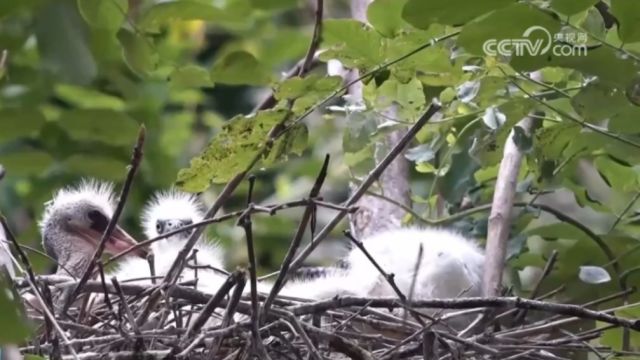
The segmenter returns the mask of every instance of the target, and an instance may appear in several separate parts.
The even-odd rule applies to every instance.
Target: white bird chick
[[[143,212],[142,221],[145,235],[149,238],[153,238],[181,228],[203,220],[204,216],[203,207],[195,195],[172,190],[156,194],[152,200],[147,203]],[[218,246],[214,244],[209,244],[202,237],[193,248],[198,250],[197,257],[199,263],[217,267],[223,267],[223,256]],[[151,246],[155,254],[163,254],[167,252],[175,252],[180,250],[193,232],[193,228],[155,242]]]
[[[5,234],[3,226],[0,223],[0,269],[5,268],[12,279],[15,275],[15,272],[11,254],[9,249],[9,245],[6,234]]]
[[[59,263],[56,274],[77,277],[81,276],[88,266],[113,214],[115,203],[111,184],[98,182],[94,180],[83,180],[80,185],[64,188],[56,192],[52,200],[45,204],[45,211],[40,224],[44,250]],[[110,254],[116,254],[138,244],[131,236],[117,225],[106,241],[104,251]],[[137,248],[134,254],[141,257],[146,257],[146,248]]]
[[[201,204],[195,195],[180,192],[176,190],[171,190],[164,192],[157,193],[145,206],[142,217],[142,223],[145,235],[150,239],[201,221],[204,216]],[[203,235],[196,243],[194,247],[197,251],[194,259],[190,260],[182,272],[180,281],[194,280],[197,274],[198,281],[197,289],[212,293],[216,292],[226,278],[216,272],[212,268],[220,269],[223,265],[223,254],[217,245],[206,241]],[[192,228],[155,242],[151,246],[154,256],[154,267],[156,276],[164,276],[170,269],[178,253],[183,247],[193,232]],[[122,263],[115,275],[122,280],[131,279],[148,278],[150,274],[147,262],[136,259],[131,259]]]
[[[402,293],[407,297],[411,293],[414,280],[413,299],[446,298],[480,296],[484,257],[483,253],[473,241],[452,230],[437,228],[402,228],[381,232],[361,241],[367,251],[386,273],[394,275],[394,282]],[[354,247],[345,259],[341,260],[341,265],[322,271],[311,279],[290,282],[282,290],[283,295],[315,299],[322,299],[340,295],[375,297],[394,297],[398,295],[360,249]],[[423,249],[422,257],[418,259],[420,245]]]

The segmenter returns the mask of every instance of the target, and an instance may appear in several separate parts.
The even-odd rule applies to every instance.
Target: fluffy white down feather
[[[99,207],[102,212],[109,218],[112,216],[115,206],[115,198],[113,192],[113,183],[102,182],[92,179],[82,179],[79,185],[65,187],[57,191],[54,195],[53,199],[46,203],[43,216],[39,224],[42,232],[43,227],[53,212],[57,209],[63,208],[82,200],[90,199],[93,204]]]
[[[203,219],[202,205],[194,195],[180,192],[176,190],[157,193],[147,204],[143,212],[142,222],[145,235],[149,238],[153,238],[159,235],[156,226],[157,220],[187,219],[195,223]],[[177,234],[162,240],[154,242],[151,246],[154,256],[154,265],[156,276],[164,276],[168,272],[178,253],[183,247],[189,235],[185,234]],[[196,289],[210,293],[215,293],[227,278],[211,269],[198,269],[184,268],[179,282],[194,280],[197,272],[198,281]],[[150,283],[149,279],[139,280],[151,276],[148,263],[144,259],[128,258],[121,262],[114,274],[120,281],[125,282],[132,280],[136,282]],[[187,263],[190,265],[208,266],[220,269],[223,267],[223,253],[217,244],[207,241],[203,235],[194,246],[197,251],[196,256],[197,264],[192,260]]]
[[[12,279],[15,275],[14,266],[12,260],[11,254],[9,248],[9,244],[2,225],[0,225],[0,268],[5,267]]]
[[[452,230],[437,228],[402,228],[379,233],[363,240],[364,246],[385,272],[394,274],[395,283],[403,294],[409,294],[414,276],[416,280],[413,299],[468,297],[481,295],[481,286],[484,258],[483,252],[473,241]],[[375,297],[396,297],[395,292],[359,248],[353,248],[347,256],[348,269],[332,268],[326,276],[311,280],[290,282],[281,290],[282,295],[314,299],[324,299],[339,295],[345,295]],[[422,244],[423,252],[417,275],[414,275],[419,249]]]

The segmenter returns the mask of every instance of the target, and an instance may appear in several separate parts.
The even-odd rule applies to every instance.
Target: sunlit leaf
[[[151,42],[151,39],[147,38],[142,35],[124,30],[121,30],[118,34],[118,38],[121,44],[122,44],[124,57],[127,64],[134,71],[140,74],[145,74],[155,69],[158,62],[158,56],[155,51]]]
[[[402,83],[393,79],[389,79],[376,88],[370,96],[364,95],[368,98],[373,97],[371,100],[374,104],[375,109],[379,111],[384,111],[393,104],[394,106],[394,111],[391,117],[405,120],[406,121],[415,121],[422,113],[426,106],[426,100],[422,83],[416,77],[405,83]],[[365,89],[367,93],[373,84],[372,84]]]
[[[117,97],[103,93],[102,92],[85,87],[81,87],[67,84],[58,84],[55,88],[56,95],[65,101],[78,107],[85,108],[99,108],[117,110],[124,110],[125,104],[123,100]]]
[[[378,32],[383,35],[388,37],[392,37],[402,30],[409,27],[402,17],[402,10],[407,0],[375,0],[368,6],[367,13],[367,19]]]
[[[202,154],[192,159],[189,168],[179,170],[177,182],[178,186],[187,191],[195,192],[205,190],[212,183],[224,183],[240,172],[245,170],[265,145],[266,137],[273,126],[283,120],[288,113],[284,110],[259,111],[255,116],[237,116],[227,122],[219,133],[212,140]]]
[[[342,79],[338,76],[321,77],[316,75],[311,75],[305,78],[295,77],[284,81],[277,86],[274,93],[275,98],[279,100],[286,99],[295,100],[292,110],[295,114],[299,114],[305,111],[337,90],[342,84]]]
[[[301,155],[308,145],[309,130],[304,124],[296,124],[282,137],[276,141],[268,156],[263,160],[266,165],[274,164],[277,161],[283,161],[287,159],[289,154]]]
[[[204,2],[191,0],[181,0],[179,1],[169,1],[156,4],[146,11],[139,22],[139,26],[144,29],[155,29],[158,25],[175,20],[195,20],[218,21],[224,20],[229,15],[222,10]]]
[[[603,268],[598,266],[581,266],[579,272],[579,277],[583,282],[591,284],[598,284],[605,283],[611,281],[611,277],[609,273]]]
[[[92,27],[110,30],[115,32],[121,25],[126,16],[128,8],[128,0],[77,0],[78,7],[82,16]]]
[[[333,19],[324,21],[323,30],[323,44],[331,49],[322,54],[322,59],[329,59],[334,58],[338,59],[348,66],[365,67],[369,67],[377,65],[383,61],[382,52],[382,39],[380,35],[367,25],[354,20],[338,19]]]
[[[189,65],[177,69],[172,72],[170,76],[170,81],[172,86],[181,87],[210,87],[214,85],[210,78],[209,72],[205,69],[201,67],[194,65]]]

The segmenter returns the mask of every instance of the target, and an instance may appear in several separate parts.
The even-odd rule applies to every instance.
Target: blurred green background
[[[6,68],[0,83],[0,162],[8,172],[0,184],[0,209],[8,218],[21,243],[40,249],[40,239],[36,225],[46,202],[56,189],[78,182],[81,177],[92,177],[122,184],[139,124],[147,128],[144,157],[121,223],[139,239],[143,238],[139,226],[140,209],[154,191],[171,187],[180,168],[188,166],[190,159],[201,151],[229,117],[248,112],[269,93],[268,84],[305,55],[311,34],[312,12],[295,1],[258,1],[250,7],[242,1],[229,1],[219,15],[204,12],[190,15],[208,20],[172,21],[170,11],[155,18],[163,19],[162,28],[147,24],[145,30],[149,36],[141,36],[141,30],[135,23],[154,3],[150,1],[92,1],[55,0],[45,1],[1,0],[0,5],[0,49],[8,52]],[[310,148],[305,154],[279,166],[257,170],[256,200],[271,203],[301,197],[308,192],[326,151],[339,156],[340,138],[335,136],[335,119],[325,118],[314,122]],[[279,261],[297,224],[295,209],[276,217],[258,216],[255,221],[261,264],[265,271],[273,269]],[[251,54],[261,60],[256,68],[255,87],[211,82],[206,71],[217,60],[233,53]],[[210,227],[211,235],[220,239],[229,250],[229,264],[241,263],[244,258],[242,232],[232,221]],[[328,196],[338,200],[345,198],[347,174],[335,160],[331,170]],[[246,189],[245,183],[223,210],[238,210],[244,205]],[[37,271],[46,271],[47,260],[36,254],[30,254]],[[201,196],[208,205],[213,201],[221,186],[214,186]],[[345,4],[337,2],[328,6],[328,13],[345,14]],[[196,6],[183,12],[199,12]]]
[[[248,114],[275,88],[280,109],[291,100],[294,119],[336,89],[336,77],[328,77],[324,62],[333,58],[364,73],[423,48],[412,57],[380,69],[364,84],[364,110],[342,113],[326,106],[320,107],[302,122],[307,132],[298,133],[301,154],[286,153],[278,161],[261,163],[252,171],[257,177],[255,200],[266,204],[303,198],[308,192],[327,152],[333,156],[323,194],[326,200],[339,202],[347,198],[349,181],[372,169],[377,141],[391,129],[407,128],[421,115],[433,97],[442,103],[442,112],[419,133],[405,157],[411,162],[412,214],[405,218],[407,224],[422,224],[418,217],[437,220],[468,210],[481,209],[447,223],[484,242],[488,213],[504,144],[513,126],[528,113],[539,111],[541,126],[533,138],[519,136],[517,145],[526,153],[517,189],[517,202],[540,202],[568,215],[593,230],[617,260],[621,270],[616,275],[601,247],[576,226],[533,208],[517,208],[508,249],[510,281],[517,293],[528,295],[553,249],[560,255],[553,273],[542,284],[543,293],[566,283],[567,288],[557,298],[579,302],[619,291],[618,280],[600,282],[602,278],[580,279],[582,266],[596,266],[612,277],[623,276],[629,285],[638,285],[640,166],[639,116],[640,22],[630,14],[640,13],[640,2],[610,2],[621,26],[606,26],[603,13],[592,6],[594,1],[564,2],[375,0],[368,10],[369,27],[350,19],[350,1],[326,1],[320,64],[305,81],[278,82],[284,73],[305,55],[311,39],[314,1],[278,0],[0,0],[0,49],[8,54],[0,79],[0,161],[8,173],[0,184],[0,206],[22,243],[39,249],[40,240],[36,225],[44,204],[55,190],[89,176],[121,184],[139,125],[147,128],[145,155],[121,223],[140,239],[139,210],[154,191],[174,185],[180,171],[211,142],[237,141],[222,128],[239,124],[228,120],[239,114]],[[561,34],[588,33],[589,54],[582,57],[524,56],[508,59],[482,54],[482,43],[488,38],[511,39],[536,23]],[[265,273],[278,267],[303,211],[292,208],[272,217],[261,215],[254,219],[260,273]],[[243,232],[231,221],[210,227],[210,233],[226,245],[228,266],[246,265]],[[339,228],[331,235],[334,240],[311,257],[310,263],[331,263],[347,248]],[[229,211],[244,208],[247,188],[245,182],[222,210]],[[206,204],[211,204],[222,187],[216,182],[201,195]],[[46,273],[49,264],[42,256],[30,254],[37,271]],[[233,169],[219,169],[227,163],[211,161],[217,175],[230,176]],[[394,102],[398,118],[384,118],[380,113]],[[324,209],[317,214],[320,226],[333,214]],[[336,96],[326,105],[341,106],[346,102]],[[230,153],[243,163],[248,152]],[[431,44],[430,40],[449,34],[448,40]],[[259,116],[246,122],[263,124]]]

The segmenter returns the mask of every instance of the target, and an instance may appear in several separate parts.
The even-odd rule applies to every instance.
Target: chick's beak
[[[128,249],[133,246],[137,245],[137,241],[131,237],[128,233],[118,226],[116,226],[110,237],[107,240],[105,246],[105,251],[113,254],[117,254]],[[139,247],[132,252],[142,258],[146,258],[149,250],[145,247]]]
[[[110,236],[106,241],[104,251],[107,253],[114,255],[126,250],[138,244],[129,234],[120,227],[116,225]],[[79,227],[75,227],[76,232],[80,234],[83,238],[92,244],[97,247],[102,237],[103,233],[90,229],[83,229]],[[145,259],[149,250],[145,247],[137,247],[132,253]]]

